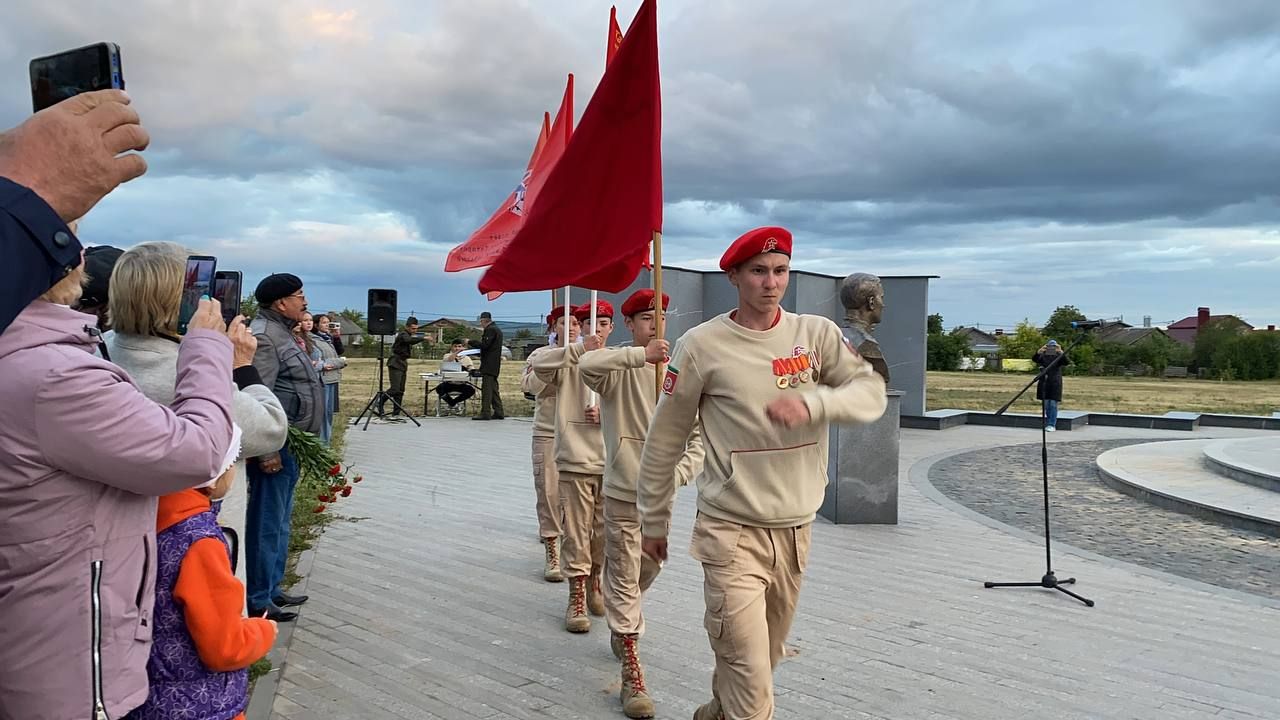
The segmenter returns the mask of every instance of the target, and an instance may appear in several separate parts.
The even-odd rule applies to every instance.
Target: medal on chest
[[[793,350],[793,354],[788,357],[776,358],[772,359],[772,371],[775,378],[776,387],[780,389],[792,389],[809,382],[817,382],[820,368],[820,361],[816,352],[808,350],[802,346],[797,345]]]

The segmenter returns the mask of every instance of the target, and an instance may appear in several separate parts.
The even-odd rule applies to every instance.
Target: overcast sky
[[[668,264],[710,270],[733,237],[758,224],[783,224],[797,236],[793,267],[829,273],[932,274],[930,306],[953,325],[1009,326],[1026,316],[1041,323],[1057,304],[1076,304],[1089,316],[1175,321],[1204,304],[1263,326],[1280,320],[1280,4],[1271,0],[1083,2],[660,0],[659,13],[664,113],[665,259]],[[480,273],[443,274],[444,255],[487,218],[520,178],[544,111],[556,111],[567,72],[576,73],[579,115],[602,73],[609,3],[590,0],[268,0],[193,1],[65,2],[9,0],[0,38],[0,125],[13,126],[30,112],[26,62],[33,56],[106,39],[121,44],[129,91],[153,137],[148,175],[111,195],[82,224],[84,242],[126,247],[146,240],[175,240],[219,257],[221,268],[244,270],[249,287],[269,271],[303,276],[313,308],[364,307],[367,287],[397,287],[402,314],[536,318],[546,311],[546,293],[514,294],[486,304],[474,289]],[[624,30],[639,0],[618,7]]]

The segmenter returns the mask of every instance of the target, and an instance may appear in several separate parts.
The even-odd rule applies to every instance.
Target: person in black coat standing
[[[1037,385],[1036,397],[1043,402],[1045,421],[1045,430],[1049,432],[1055,431],[1058,412],[1058,404],[1062,401],[1063,387],[1062,370],[1064,366],[1071,364],[1070,359],[1066,357],[1056,340],[1050,340],[1037,351],[1031,360],[1042,368],[1047,367],[1057,361],[1053,368],[1040,379]]]
[[[497,420],[504,419],[505,415],[498,385],[502,357],[503,333],[492,320],[491,312],[486,311],[480,314],[480,323],[483,330],[482,338],[478,341],[474,340],[469,341],[470,347],[480,349],[481,399],[480,413],[472,420]]]

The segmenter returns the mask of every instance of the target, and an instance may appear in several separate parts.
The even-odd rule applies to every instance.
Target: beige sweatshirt
[[[654,365],[645,362],[645,348],[632,346],[609,351],[591,352],[582,355],[579,365],[583,380],[587,387],[599,393],[606,455],[606,463],[603,481],[606,496],[620,501],[636,503],[636,486],[644,441],[657,402]],[[704,452],[696,424],[670,480],[678,486],[687,484],[701,471]]]
[[[557,467],[559,471],[591,475],[604,475],[604,445],[601,426],[586,419],[585,412],[589,398],[587,389],[581,379],[579,360],[586,352],[581,342],[567,347],[544,348],[530,357],[536,378],[556,389],[555,431]]]
[[[836,324],[823,317],[783,312],[778,323],[766,332],[741,327],[725,313],[686,332],[677,345],[642,454],[637,497],[645,537],[665,537],[674,488],[669,478],[682,457],[689,433],[700,418],[706,452],[704,470],[698,479],[698,510],[711,516],[749,526],[779,528],[809,524],[823,501],[827,477],[829,423],[871,422],[881,416],[886,406],[885,384],[864,360],[846,344]],[[779,427],[767,418],[766,405],[787,393],[800,396],[810,412],[811,423],[790,429]]]
[[[534,395],[536,399],[533,432],[534,437],[555,438],[556,388],[547,384],[538,378],[532,367],[532,358],[539,353],[549,349],[544,347],[534,351],[527,360],[521,379],[521,388],[522,392]]]

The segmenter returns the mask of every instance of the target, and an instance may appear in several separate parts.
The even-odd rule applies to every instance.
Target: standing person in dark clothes
[[[480,413],[472,420],[499,420],[505,418],[498,382],[502,358],[503,333],[492,320],[491,312],[485,311],[480,314],[480,323],[484,331],[480,341],[470,340],[470,346],[481,350],[480,371],[482,379]]]
[[[387,394],[402,408],[409,360],[413,346],[423,341],[423,337],[416,337],[419,325],[418,318],[411,316],[406,319],[405,327],[397,334],[391,351],[392,357],[387,362],[387,366],[390,372],[390,387]],[[385,402],[379,407],[379,414],[385,414]],[[392,415],[398,414],[399,408],[393,409]]]
[[[1051,370],[1038,381],[1036,396],[1043,403],[1045,419],[1045,430],[1049,432],[1055,431],[1058,412],[1058,404],[1062,401],[1063,385],[1062,368],[1072,363],[1068,357],[1064,357],[1062,349],[1056,340],[1051,339],[1037,350],[1032,360],[1042,368],[1047,367],[1056,360],[1061,357]]]

